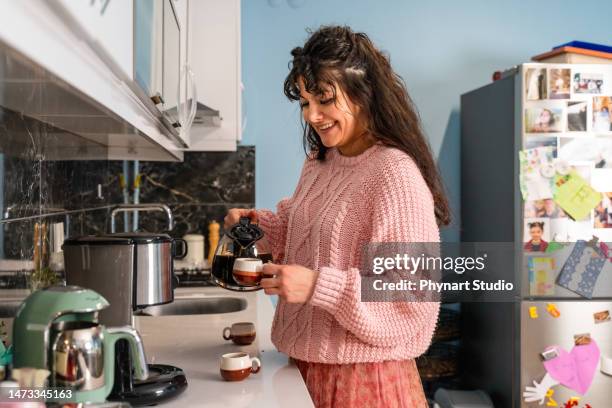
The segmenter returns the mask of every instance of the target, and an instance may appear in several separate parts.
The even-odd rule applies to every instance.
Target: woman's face
[[[324,95],[315,95],[308,92],[305,88],[304,82],[301,77],[298,82],[300,90],[300,105],[304,119],[319,135],[324,146],[328,148],[337,147],[344,154],[350,154],[363,142],[365,130],[361,116],[361,111],[358,106],[351,102],[342,90],[336,86],[336,97],[334,101],[332,88],[324,89]]]

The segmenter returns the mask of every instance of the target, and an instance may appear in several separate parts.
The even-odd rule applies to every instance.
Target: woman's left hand
[[[314,291],[319,272],[311,270],[299,265],[282,265],[270,263],[266,263],[263,267],[264,278],[261,281],[261,286],[266,294],[273,295],[278,295],[289,303],[305,303],[309,301]]]

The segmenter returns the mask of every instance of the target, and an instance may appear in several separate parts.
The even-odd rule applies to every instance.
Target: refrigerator
[[[568,402],[578,407],[612,407],[612,323],[609,319],[612,308],[612,261],[601,244],[612,241],[612,64],[559,64],[525,63],[505,72],[500,79],[461,96],[461,242],[501,242],[514,244],[513,270],[516,275],[520,294],[513,302],[481,303],[462,303],[462,387],[485,390],[492,398],[496,407],[517,407],[564,406]],[[554,380],[546,390],[544,401],[527,402],[523,393],[540,396],[547,375]]]

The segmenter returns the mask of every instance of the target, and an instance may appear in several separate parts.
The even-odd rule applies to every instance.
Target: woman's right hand
[[[257,223],[258,219],[256,209],[249,209],[231,208],[228,212],[224,219],[224,229],[228,230],[227,229],[234,225],[238,223],[241,217],[249,217],[252,223]]]

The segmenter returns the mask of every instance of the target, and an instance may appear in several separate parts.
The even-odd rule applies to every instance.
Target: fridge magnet
[[[529,108],[525,109],[525,133],[558,133],[563,131],[562,121],[563,115],[563,109],[555,107],[540,107],[536,108]]]
[[[581,220],[589,216],[591,212],[601,200],[601,194],[593,189],[589,184],[576,170],[572,170],[568,175],[559,175],[555,176],[555,182],[553,188],[553,197],[556,203],[571,217],[575,220]]]
[[[573,80],[573,92],[577,94],[601,94],[603,89],[604,81],[602,73],[574,73]]]
[[[586,298],[592,299],[592,297],[596,282],[604,266],[606,259],[598,248],[588,245],[586,241],[582,240],[576,242],[573,249],[561,270],[557,279],[557,284]]]
[[[552,178],[545,177],[542,173],[542,168],[547,167],[553,161],[556,150],[552,147],[549,146],[545,147],[539,147],[532,149],[526,149],[519,152],[520,176],[520,188],[524,201],[544,199],[553,197],[552,190]]]
[[[555,292],[554,287],[554,282],[556,277],[555,270],[555,263],[553,258],[549,257],[530,257],[528,260],[528,266],[530,289],[530,296],[547,296],[554,295]]]
[[[595,207],[594,218],[594,228],[612,228],[612,192],[606,192],[602,194],[602,199],[600,203]]]
[[[546,68],[527,68],[525,75],[525,90],[526,94],[525,96],[527,100],[541,100],[547,98],[547,83]]]
[[[546,402],[546,406],[553,407],[557,407],[558,405],[554,399],[553,400],[554,391],[553,389],[549,389],[547,392],[546,396],[547,400]]]
[[[526,218],[546,217],[551,218],[563,218],[567,216],[560,207],[556,205],[553,199],[542,199],[541,200],[525,201],[524,216]]]
[[[586,162],[598,169],[612,168],[612,136],[600,136],[595,137],[565,138],[560,138],[558,157],[563,160],[575,162],[579,161]]]
[[[577,346],[587,345],[591,343],[591,337],[590,333],[584,333],[582,334],[578,334],[574,335],[574,344]]]
[[[595,313],[594,314],[594,320],[595,324],[598,324],[612,321],[612,318],[609,310],[605,310],[607,311],[603,311]]]
[[[548,303],[546,309],[550,315],[554,318],[559,318],[561,314],[556,305],[552,303]]]
[[[529,315],[531,319],[536,319],[539,317],[538,312],[538,310],[536,306],[531,306],[533,307],[529,307]]]
[[[567,101],[567,132],[587,132],[587,101]]]
[[[570,69],[564,68],[560,69],[549,69],[549,99],[569,99],[570,95]]]
[[[564,404],[564,408],[568,408],[577,407],[579,404],[580,397],[570,397],[570,399]]]
[[[592,131],[597,132],[608,132],[612,131],[612,96],[597,96],[593,98],[593,122]]]
[[[524,250],[527,252],[546,252],[550,238],[550,233],[548,223],[548,219],[544,218],[526,218],[524,228]]]

